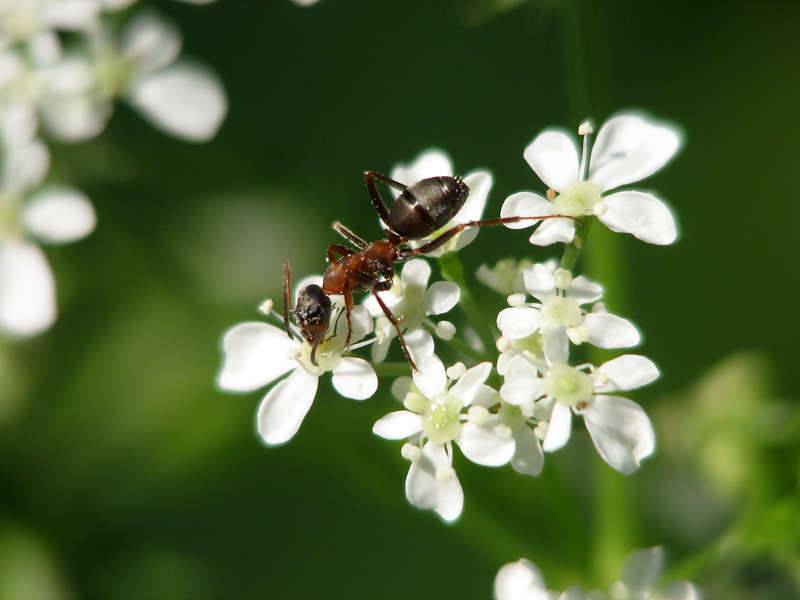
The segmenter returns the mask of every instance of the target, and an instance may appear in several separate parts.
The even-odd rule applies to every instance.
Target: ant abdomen
[[[441,176],[421,180],[406,188],[393,204],[389,212],[389,225],[393,231],[410,240],[417,240],[428,236],[444,226],[461,210],[469,194],[469,187],[458,177]]]

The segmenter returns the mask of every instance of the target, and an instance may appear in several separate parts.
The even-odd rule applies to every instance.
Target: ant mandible
[[[290,309],[293,314],[301,335],[311,347],[310,361],[316,366],[315,351],[325,338],[333,310],[330,295],[343,295],[348,332],[344,347],[346,352],[352,335],[351,314],[353,307],[353,293],[371,291],[382,310],[397,332],[400,344],[413,371],[417,368],[406,345],[397,319],[377,293],[392,288],[395,264],[432,252],[469,227],[494,226],[529,220],[539,220],[553,218],[577,218],[564,215],[550,215],[538,217],[510,217],[466,222],[454,226],[438,237],[416,248],[400,247],[405,243],[428,237],[448,223],[461,210],[469,194],[469,188],[460,177],[443,176],[424,179],[407,186],[374,171],[365,172],[365,181],[374,207],[385,224],[386,239],[368,243],[337,221],[332,227],[359,250],[338,244],[330,244],[327,249],[328,267],[323,277],[322,286],[312,284],[300,290],[295,309],[291,306],[290,269],[288,261],[284,266],[284,321],[287,333],[292,338],[288,316]],[[401,192],[389,209],[379,193],[375,179]]]

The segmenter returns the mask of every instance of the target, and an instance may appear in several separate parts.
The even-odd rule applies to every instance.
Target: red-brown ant
[[[412,369],[418,370],[406,345],[397,319],[377,293],[392,288],[395,264],[432,252],[468,227],[493,226],[529,220],[570,217],[563,215],[551,215],[539,217],[511,217],[467,222],[454,226],[438,237],[416,248],[399,247],[404,243],[428,237],[452,220],[464,205],[470,190],[460,177],[443,176],[425,179],[407,186],[376,172],[365,172],[366,185],[374,207],[385,224],[386,239],[368,243],[337,222],[333,228],[359,250],[336,244],[329,245],[327,251],[329,265],[323,277],[322,287],[312,283],[299,292],[296,308],[291,308],[290,274],[289,263],[284,264],[284,320],[287,334],[292,337],[287,313],[291,310],[302,336],[312,347],[310,357],[312,363],[316,365],[315,357],[316,349],[325,337],[332,313],[331,295],[343,295],[348,332],[344,347],[347,352],[351,336],[351,313],[353,306],[353,292],[371,291],[384,313],[396,330],[403,350]],[[375,179],[401,192],[389,210],[376,186]]]

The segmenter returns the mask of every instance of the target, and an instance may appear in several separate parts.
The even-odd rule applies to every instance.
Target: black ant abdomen
[[[440,176],[421,180],[406,188],[399,196],[390,208],[387,224],[394,232],[410,240],[418,240],[430,235],[450,222],[461,209],[466,201],[469,193],[469,187],[458,177]]]

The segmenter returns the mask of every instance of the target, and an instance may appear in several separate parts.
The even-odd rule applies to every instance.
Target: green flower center
[[[452,394],[447,392],[437,395],[430,399],[422,415],[424,433],[430,441],[439,444],[443,444],[458,437],[462,424],[460,420],[460,414],[463,407],[461,400]]]
[[[332,371],[340,364],[343,347],[342,342],[338,337],[334,336],[317,345],[315,356],[316,366],[311,361],[311,354],[312,346],[304,341],[300,347],[300,354],[298,360],[303,368],[309,373],[313,375],[319,376],[328,371]]]
[[[552,397],[558,402],[569,407],[574,407],[582,403],[589,403],[593,390],[593,384],[588,374],[578,369],[565,364],[560,364],[554,366],[544,377],[544,388],[545,394]]]
[[[576,181],[566,186],[554,201],[554,205],[555,213],[576,217],[593,214],[594,205],[601,202],[601,195],[599,187],[595,184],[587,181]]]
[[[566,327],[572,327],[577,325],[580,321],[582,317],[581,310],[576,300],[570,297],[556,296],[552,296],[545,299],[543,303],[543,314],[545,319],[561,323]]]

